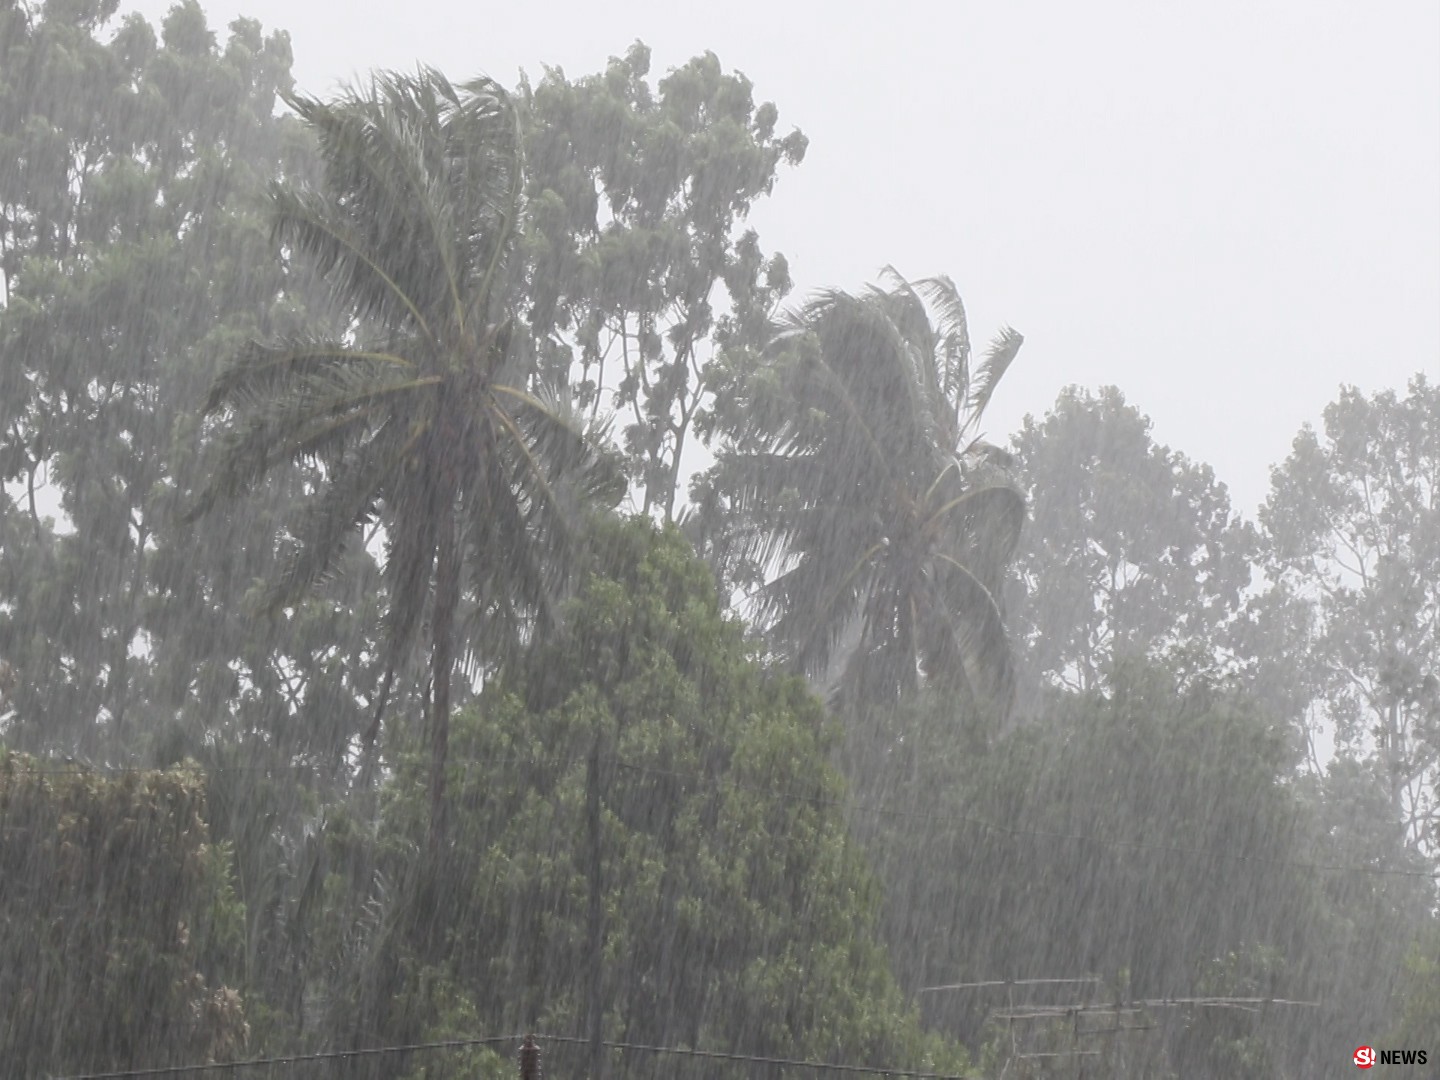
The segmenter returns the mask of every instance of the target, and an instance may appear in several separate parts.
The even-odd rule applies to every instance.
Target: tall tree
[[[713,53],[698,56],[651,84],[649,50],[638,42],[600,73],[569,82],[558,69],[521,91],[528,203],[523,226],[527,338],[539,378],[571,381],[583,406],[617,410],[626,470],[642,510],[672,520],[683,498],[686,451],[704,430],[713,399],[706,369],[717,351],[761,342],[777,306],[791,286],[783,256],[764,257],[755,231],[741,228],[752,206],[773,189],[781,166],[800,164],[807,145],[801,132],[777,133],[778,111],[772,103],[754,101],[751,82],[739,73],[726,73]]]
[[[1387,389],[1368,398],[1350,386],[1324,412],[1323,433],[1307,427],[1296,438],[1290,457],[1272,473],[1272,492],[1260,514],[1267,544],[1268,569],[1279,594],[1300,610],[1301,652],[1314,656],[1308,693],[1323,704],[1322,715],[1344,754],[1375,757],[1398,825],[1411,842],[1440,843],[1440,578],[1440,389],[1417,374],[1403,396]]]
[[[507,94],[487,79],[456,87],[438,73],[424,68],[415,76],[383,74],[332,103],[294,95],[286,99],[317,137],[324,166],[321,187],[279,186],[274,191],[274,233],[282,248],[307,256],[326,274],[351,322],[351,331],[336,338],[300,335],[247,345],[214,386],[206,410],[230,415],[214,477],[198,509],[202,512],[218,497],[240,494],[282,463],[320,462],[325,485],[295,527],[292,559],[266,592],[265,607],[283,608],[327,577],[356,531],[378,519],[385,527],[387,667],[372,722],[378,726],[392,677],[416,636],[428,602],[430,639],[431,843],[441,840],[457,612],[467,583],[475,606],[464,644],[474,656],[521,632],[522,621],[547,618],[549,594],[566,553],[570,513],[606,485],[610,473],[562,401],[523,390],[525,374],[511,351],[504,268],[520,209],[521,158],[516,114]]]
[[[205,744],[213,736],[267,745],[291,763],[301,756],[334,760],[358,726],[351,717],[376,680],[364,621],[326,604],[336,630],[324,644],[239,619],[240,599],[256,579],[271,575],[279,552],[265,517],[281,513],[315,476],[272,487],[250,513],[185,529],[176,520],[176,505],[199,480],[194,420],[222,354],[255,333],[281,333],[299,324],[321,299],[304,272],[281,265],[269,247],[263,205],[268,182],[305,173],[313,161],[297,120],[275,115],[276,94],[290,86],[289,39],[242,18],[218,41],[196,2],[175,4],[157,28],[135,14],[112,26],[116,3],[88,0],[71,4],[6,5],[0,17],[0,484],[0,653],[16,672],[7,736],[17,743],[110,761],[133,761]],[[297,714],[317,712],[322,697],[334,731],[317,725],[298,738]],[[369,556],[357,552],[356,570],[365,573]]]
[[[1085,691],[1105,686],[1116,660],[1169,659],[1213,670],[1221,656],[1228,629],[1240,612],[1256,544],[1254,530],[1232,511],[1226,489],[1208,468],[1152,440],[1151,423],[1112,386],[1093,394],[1073,387],[1065,390],[1042,422],[1028,416],[1013,444],[1019,473],[1028,496],[1031,516],[1017,561],[1022,596],[1012,607],[1014,631],[1025,646],[1027,666],[1044,681]]]
[[[802,671],[833,679],[842,698],[854,705],[891,698],[919,687],[921,677],[973,695],[978,703],[1009,705],[1011,665],[999,590],[1024,520],[1024,500],[1008,473],[1008,456],[976,435],[983,412],[1024,339],[1007,327],[973,371],[966,313],[953,283],[942,277],[911,284],[890,270],[887,290],[875,286],[861,296],[828,292],[788,319],[772,348],[772,355],[729,400],[730,442],[708,480],[710,506],[736,515],[743,535],[722,539],[738,557],[781,572],[758,591],[759,609],[777,648]]]

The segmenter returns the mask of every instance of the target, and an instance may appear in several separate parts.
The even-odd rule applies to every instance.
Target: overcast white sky
[[[655,0],[487,4],[434,0],[368,6],[325,0],[200,0],[218,29],[240,13],[291,33],[300,88],[321,95],[370,68],[433,64],[457,78],[485,72],[512,86],[519,71],[559,65],[572,77],[596,71],[638,37],[652,47],[655,77],[706,49],[753,79],[757,98],[778,104],[782,127],[799,126],[811,138],[809,154],[753,217],[765,248],[786,252],[800,289],[861,286],[889,263],[911,278],[948,272],[962,289],[977,340],[1007,322],[1026,334],[1026,346],[992,405],[987,431],[1000,440],[1029,412],[1043,414],[1063,386],[1115,384],[1154,421],[1156,438],[1212,465],[1247,514],[1266,496],[1269,466],[1283,458],[1302,421],[1315,421],[1343,383],[1400,389],[1416,370],[1440,379],[1440,5],[1433,0],[1158,3],[834,3],[740,0],[703,6]],[[169,2],[146,0],[133,6],[157,20]]]

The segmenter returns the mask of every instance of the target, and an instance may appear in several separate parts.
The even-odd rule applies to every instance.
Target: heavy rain
[[[279,1080],[799,1080],[811,1077],[1174,1080],[1440,1074],[1440,9],[1431,4],[1001,5],[462,5],[426,0],[375,12],[336,3],[0,0],[0,1078],[227,1077]]]

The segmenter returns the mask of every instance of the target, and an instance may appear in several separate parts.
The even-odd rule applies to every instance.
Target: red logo
[[[1361,1046],[1354,1052],[1353,1059],[1354,1063],[1358,1068],[1365,1069],[1369,1069],[1375,1064],[1376,1058],[1376,1054],[1373,1048],[1369,1046]]]

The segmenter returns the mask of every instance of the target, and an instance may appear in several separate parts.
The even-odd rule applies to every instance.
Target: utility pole
[[[587,764],[586,811],[589,843],[589,890],[587,920],[589,959],[587,1009],[589,1080],[603,1080],[604,1061],[602,980],[603,938],[600,777],[601,725],[598,717],[595,722],[593,743]]]
[[[518,1053],[519,1071],[520,1080],[542,1080],[541,1052],[532,1035],[526,1035]]]

